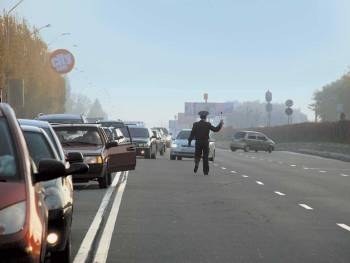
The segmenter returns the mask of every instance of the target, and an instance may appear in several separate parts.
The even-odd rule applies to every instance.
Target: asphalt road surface
[[[210,163],[210,174],[204,177],[201,166],[196,176],[193,172],[193,160],[170,161],[168,156],[158,156],[156,160],[138,159],[137,170],[126,173],[116,174],[114,183],[108,190],[100,190],[95,183],[76,186],[73,230],[72,237],[74,262],[153,262],[269,262],[333,262],[350,262],[350,168],[349,163],[305,155],[283,152],[263,153],[217,150],[215,163]]]

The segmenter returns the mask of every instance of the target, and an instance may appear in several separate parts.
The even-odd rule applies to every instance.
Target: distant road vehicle
[[[132,142],[132,140],[128,126],[123,122],[122,121],[104,120],[102,121],[98,121],[97,123],[104,127],[111,127],[115,128],[114,134],[115,132],[117,136],[118,137],[123,136],[125,141]],[[122,134],[119,133],[121,132]]]
[[[275,142],[262,133],[253,131],[239,131],[234,134],[234,135],[230,144],[230,148],[232,151],[236,151],[237,149],[241,149],[245,151],[245,152],[249,152],[250,150],[254,150],[255,152],[262,151],[266,151],[270,153],[274,150],[275,146]]]
[[[36,165],[31,159],[24,136],[13,111],[7,104],[0,104],[0,209],[0,261],[13,262],[33,262],[37,263],[45,261],[47,245],[47,238],[48,212],[44,200],[43,188],[40,182],[52,180],[66,175],[66,170],[63,163],[54,159],[42,159]]]
[[[73,181],[78,182],[86,182],[90,180],[97,180],[100,188],[107,188],[111,183],[111,174],[120,171],[134,170],[136,165],[136,150],[134,146],[131,142],[122,139],[113,141],[113,142],[108,141],[108,138],[100,124],[63,124],[59,125],[54,125],[53,127],[64,149],[67,153],[80,151],[84,156],[84,160],[89,166],[89,172],[86,174],[77,174],[73,175]]]
[[[157,149],[157,151],[161,154],[159,155],[164,155],[164,154],[166,150],[166,143],[165,139],[162,135],[160,131],[156,130],[153,130],[152,128],[152,132],[155,137],[156,137]]]
[[[154,127],[151,129],[155,129],[160,131],[163,135],[165,137],[166,145],[167,148],[170,148],[172,144],[172,137],[171,135],[166,128],[162,127]]]
[[[151,130],[147,128],[134,126],[130,126],[129,128],[131,135],[133,143],[136,145],[136,152],[138,156],[142,156],[146,159],[156,159],[157,151],[157,147],[156,136],[154,136]]]
[[[191,146],[188,146],[188,139],[190,135],[191,131],[191,129],[182,129],[178,134],[175,140],[173,141],[172,146],[170,150],[170,159],[173,160],[177,159],[178,160],[182,160],[182,158],[194,158],[195,152],[195,143],[194,139],[191,143]],[[214,161],[215,157],[215,143],[211,138],[209,141],[209,158],[207,158],[211,161]]]
[[[47,121],[50,123],[70,124],[78,124],[87,123],[87,120],[84,115],[80,114],[40,114],[37,118],[38,120]]]
[[[63,162],[70,172],[67,176],[42,183],[45,190],[45,203],[48,209],[49,216],[48,227],[48,249],[51,253],[51,262],[71,262],[71,229],[73,214],[73,186],[71,174],[76,173],[88,172],[88,166],[83,163],[83,157],[80,152],[72,153],[66,157],[60,142],[51,126],[48,122],[35,120],[20,119],[19,122],[23,130],[30,154],[35,163],[39,162],[41,158],[53,158]],[[66,160],[71,161],[70,165]]]

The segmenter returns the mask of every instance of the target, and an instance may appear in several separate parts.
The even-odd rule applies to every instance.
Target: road
[[[238,262],[350,262],[350,167],[348,163],[334,160],[286,152],[256,153],[233,152],[217,149],[216,160],[210,164],[210,175],[205,177],[201,171],[194,176],[192,160],[170,161],[168,156],[160,156],[155,160],[138,159],[137,170],[127,173],[117,174],[113,186],[106,190],[99,190],[96,183],[75,186],[75,214],[72,239],[75,262],[81,262],[86,257],[92,262]],[[100,224],[98,218],[105,206],[105,211]],[[105,195],[110,196],[109,201],[102,201]]]

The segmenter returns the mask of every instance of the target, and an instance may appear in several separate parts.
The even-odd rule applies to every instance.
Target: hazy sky
[[[49,23],[53,26],[39,32],[46,42],[52,42],[49,49],[66,48],[72,51],[76,58],[77,70],[69,74],[73,91],[87,95],[92,99],[99,98],[111,118],[142,120],[149,124],[164,124],[178,112],[184,111],[184,101],[201,101],[204,92],[209,93],[209,101],[214,102],[256,100],[264,101],[264,93],[269,88],[273,93],[273,102],[283,102],[287,99],[294,99],[296,108],[300,108],[311,117],[312,113],[308,112],[307,105],[311,103],[313,92],[328,83],[335,80],[347,71],[350,60],[350,1],[344,0],[168,0],[25,0],[13,13],[20,17],[25,17],[30,25],[40,27]],[[8,9],[15,4],[17,0],[0,0],[0,9]],[[70,32],[68,36],[57,37],[64,32]]]

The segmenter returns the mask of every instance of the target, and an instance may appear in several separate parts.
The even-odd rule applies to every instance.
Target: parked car
[[[156,159],[157,151],[157,147],[156,136],[154,136],[151,130],[147,128],[143,127],[133,126],[129,126],[129,128],[131,135],[133,141],[136,146],[136,153],[138,156],[142,156],[146,159]]]
[[[260,149],[262,151],[266,151],[270,153],[274,150],[275,146],[275,142],[262,133],[253,131],[239,131],[234,134],[234,135],[230,144],[230,148],[232,151],[236,151],[237,149],[241,149],[245,151],[245,152],[249,152],[251,150],[255,150],[257,153]]]
[[[67,153],[80,151],[83,154],[85,163],[89,164],[89,172],[85,174],[77,174],[73,175],[73,181],[78,182],[86,182],[90,180],[97,180],[100,188],[107,188],[111,183],[111,174],[120,171],[134,170],[136,165],[136,150],[134,146],[131,142],[120,139],[109,143],[107,136],[100,124],[63,124],[59,125],[54,125],[53,127],[64,149]]]
[[[6,104],[0,104],[0,209],[0,251],[1,259],[5,259],[10,262],[44,262],[47,249],[47,235],[48,213],[44,200],[43,190],[41,182],[55,179],[66,175],[66,170],[63,163],[54,159],[42,159],[36,165],[31,159],[22,131],[10,106]]]
[[[157,149],[157,151],[161,154],[159,155],[164,155],[164,154],[166,151],[166,143],[165,139],[162,135],[158,130],[153,130],[152,128],[152,132],[155,137],[156,137]]]
[[[48,249],[51,253],[51,262],[71,262],[71,229],[73,214],[73,191],[72,174],[51,181],[43,182],[45,197],[45,203],[48,209],[49,216],[48,227],[48,241],[49,239]],[[52,127],[48,122],[35,120],[20,119],[18,120],[22,127],[30,153],[34,161],[39,162],[40,160],[37,156],[44,158],[54,158],[64,163],[67,168],[75,167],[75,173],[79,172],[88,171],[88,166],[83,163],[83,157],[80,152],[72,153],[66,157],[62,148],[61,144]],[[79,170],[77,170],[77,166],[80,166]],[[66,161],[69,160],[72,164]]]
[[[154,127],[151,129],[155,129],[161,132],[165,138],[166,143],[166,147],[169,148],[171,147],[172,143],[172,137],[171,135],[166,128],[162,127]]]
[[[87,120],[85,116],[81,114],[39,114],[39,115],[37,118],[38,120],[47,121],[50,123],[73,124],[76,124],[87,123]]]
[[[182,160],[182,158],[194,158],[195,152],[195,140],[192,141],[190,146],[188,146],[188,139],[190,135],[191,131],[191,129],[184,129],[179,132],[172,145],[170,152],[170,159],[173,160],[177,159],[178,160]],[[213,139],[209,139],[209,153],[208,158],[210,161],[214,161],[215,157],[215,143]]]

